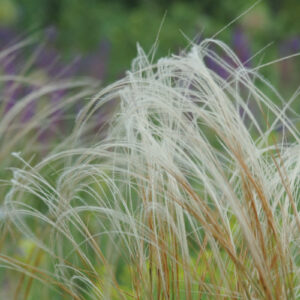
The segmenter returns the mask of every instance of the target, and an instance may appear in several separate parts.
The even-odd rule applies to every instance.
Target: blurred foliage
[[[158,34],[161,22],[163,24],[159,36],[159,45],[157,56],[167,55],[169,51],[174,53],[188,44],[187,39],[192,39],[200,35],[204,37],[210,37],[248,9],[256,1],[230,0],[204,0],[200,1],[194,0],[116,0],[112,1],[106,0],[0,0],[0,22],[13,25],[29,34],[53,25],[58,29],[58,35],[57,46],[62,49],[66,56],[70,56],[76,53],[84,53],[96,48],[102,40],[107,40],[111,45],[111,51],[109,55],[108,79],[116,79],[125,70],[129,68],[131,59],[136,56],[136,42],[137,40],[146,51],[150,50]],[[236,22],[244,26],[251,40],[254,52],[262,48],[270,42],[278,42],[286,37],[299,34],[300,20],[299,22],[300,6],[298,0],[266,0],[260,2],[248,13]],[[232,26],[217,36],[226,42],[230,42]],[[279,56],[274,54],[270,58]]]

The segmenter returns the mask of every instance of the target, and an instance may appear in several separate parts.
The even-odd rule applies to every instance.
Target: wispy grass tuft
[[[219,41],[209,39],[191,47],[189,52],[160,59],[157,63],[152,62],[140,47],[131,69],[123,79],[101,90],[82,110],[77,118],[73,133],[68,139],[69,149],[54,151],[36,164],[27,163],[18,153],[14,156],[25,164],[23,168],[15,169],[10,191],[5,197],[5,215],[31,244],[31,249],[26,257],[18,260],[4,253],[0,257],[1,265],[14,269],[22,274],[13,292],[15,299],[29,299],[29,295],[40,295],[38,289],[31,288],[38,279],[46,284],[44,294],[51,298],[52,292],[61,294],[62,299],[300,299],[300,293],[300,193],[300,133],[291,119],[298,115],[289,106],[299,98],[297,92],[289,101],[284,101],[276,90],[256,71],[260,68],[246,68],[226,45]],[[119,106],[111,117],[105,136],[95,132],[95,111],[113,102]],[[225,79],[206,66],[207,59],[221,66],[229,75]],[[230,62],[221,59],[219,50],[225,53]],[[93,138],[86,142],[87,135]]]
[[[43,51],[42,46],[38,47],[34,46],[35,38],[28,38],[26,40],[13,44],[0,52],[0,203],[3,202],[5,191],[5,184],[2,186],[2,181],[8,178],[9,168],[15,166],[16,160],[12,161],[11,152],[22,152],[22,157],[28,160],[33,158],[37,161],[58,144],[65,140],[70,135],[72,128],[72,121],[76,112],[76,106],[83,102],[87,102],[98,86],[93,80],[86,78],[54,78],[47,76],[46,71],[40,68],[35,67],[34,64],[41,51]]]

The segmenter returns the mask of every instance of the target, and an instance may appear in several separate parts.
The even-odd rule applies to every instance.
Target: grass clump
[[[300,240],[299,188],[300,184],[300,135],[296,125],[289,120],[297,115],[289,106],[298,97],[297,93],[288,101],[284,101],[272,86],[258,73],[259,68],[246,68],[226,45],[219,41],[209,39],[193,46],[185,53],[160,59],[156,63],[139,48],[131,69],[124,78],[103,89],[81,110],[68,141],[70,146],[55,150],[36,164],[27,163],[16,153],[17,158],[23,161],[24,168],[15,169],[10,189],[5,198],[5,214],[10,221],[9,226],[20,231],[34,245],[24,262],[3,253],[0,257],[2,265],[22,273],[14,296],[29,299],[29,295],[39,295],[40,291],[31,287],[38,279],[44,283],[44,295],[49,298],[53,294],[64,299],[300,299]],[[93,129],[97,127],[96,111],[113,102],[118,105],[103,136]],[[226,78],[220,76],[206,65],[207,58],[228,72]],[[231,60],[223,60],[217,51],[212,51],[211,45],[225,53]]]

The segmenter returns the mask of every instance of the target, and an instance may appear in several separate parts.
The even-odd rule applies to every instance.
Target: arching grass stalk
[[[76,106],[83,102],[87,102],[98,86],[93,79],[82,78],[56,79],[47,77],[46,71],[33,65],[41,49],[35,49],[33,43],[35,39],[33,38],[12,45],[0,52],[0,230],[1,234],[0,243],[1,262],[4,256],[8,263],[8,268],[0,270],[0,283],[1,287],[0,298],[12,298],[13,294],[7,296],[6,291],[11,289],[10,283],[14,281],[13,277],[8,277],[11,261],[16,262],[20,256],[20,248],[29,242],[13,230],[11,223],[7,217],[3,203],[9,189],[11,174],[10,168],[22,166],[22,163],[11,155],[12,152],[21,152],[23,158],[34,163],[38,161],[48,153],[57,147],[63,149],[64,145],[68,143],[68,137],[72,130]],[[21,260],[14,265],[18,270],[24,272],[19,282],[16,286],[16,296],[28,270],[36,269],[34,265],[25,269],[26,261]],[[42,256],[39,251],[36,261],[36,265]],[[28,290],[25,294],[30,292],[30,284],[28,284]],[[9,257],[4,255],[9,252]],[[35,206],[31,208],[39,208]]]
[[[41,49],[35,49],[33,44],[34,40],[33,38],[15,44],[0,52],[0,202],[2,204],[6,188],[2,181],[8,179],[8,168],[12,167],[17,161],[12,162],[10,153],[21,151],[24,158],[29,159],[40,157],[44,155],[58,144],[65,140],[70,134],[72,126],[72,117],[76,112],[76,106],[81,102],[87,101],[95,91],[96,86],[95,81],[86,78],[76,79],[54,79],[47,77],[45,70],[35,68],[32,66]],[[31,50],[32,55],[28,55],[23,54]]]
[[[299,239],[300,225],[299,203],[300,195],[300,137],[298,129],[289,119],[293,113],[289,105],[298,95],[286,103],[271,85],[260,76],[256,69],[246,69],[229,48],[218,40],[205,40],[199,45],[193,45],[188,53],[160,59],[157,63],[152,63],[139,47],[138,54],[125,78],[101,90],[81,112],[77,119],[70,149],[53,153],[35,165],[24,163],[24,168],[15,170],[10,192],[6,195],[5,214],[34,246],[32,256],[27,258],[26,276],[38,276],[32,266],[50,274],[63,286],[61,300],[75,295],[80,299],[299,299],[300,295],[300,243]],[[119,100],[119,108],[112,117],[109,132],[103,140],[94,135],[94,143],[85,144],[81,134],[94,126],[94,113],[100,106]],[[204,62],[207,57],[226,70],[229,75],[225,80],[207,67]],[[230,58],[235,67],[220,58],[219,52],[212,52],[211,43]],[[1,255],[2,264],[20,269],[18,264]],[[17,292],[20,297],[30,289],[28,282]],[[33,288],[26,295],[39,295],[39,290]],[[42,176],[49,168],[54,169],[53,174]],[[61,290],[54,282],[49,281],[50,286]],[[44,257],[35,263],[41,252]],[[283,106],[275,105],[274,99]]]

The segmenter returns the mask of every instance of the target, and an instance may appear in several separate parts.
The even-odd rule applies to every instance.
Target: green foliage
[[[129,68],[130,62],[136,55],[136,42],[138,41],[145,50],[150,50],[158,34],[160,25],[164,19],[159,38],[160,43],[157,54],[158,58],[186,46],[186,36],[191,39],[200,34],[206,37],[210,37],[221,29],[251,6],[255,1],[249,2],[241,0],[189,1],[178,0],[152,1],[143,0],[139,1],[55,0],[1,0],[0,5],[0,20],[10,20],[10,23],[30,32],[42,29],[50,25],[55,25],[59,31],[58,44],[67,57],[75,53],[88,52],[96,48],[100,41],[108,40],[111,45],[108,80],[115,79],[121,75],[123,71]],[[299,33],[299,6],[296,0],[289,0],[284,2],[274,1],[262,1],[245,16],[237,21],[245,26],[253,47],[253,52],[258,51],[271,41],[277,42],[285,38]],[[217,37],[227,42],[232,38],[230,28]],[[274,46],[273,51],[265,50],[269,57],[278,57],[278,53],[274,54]]]

